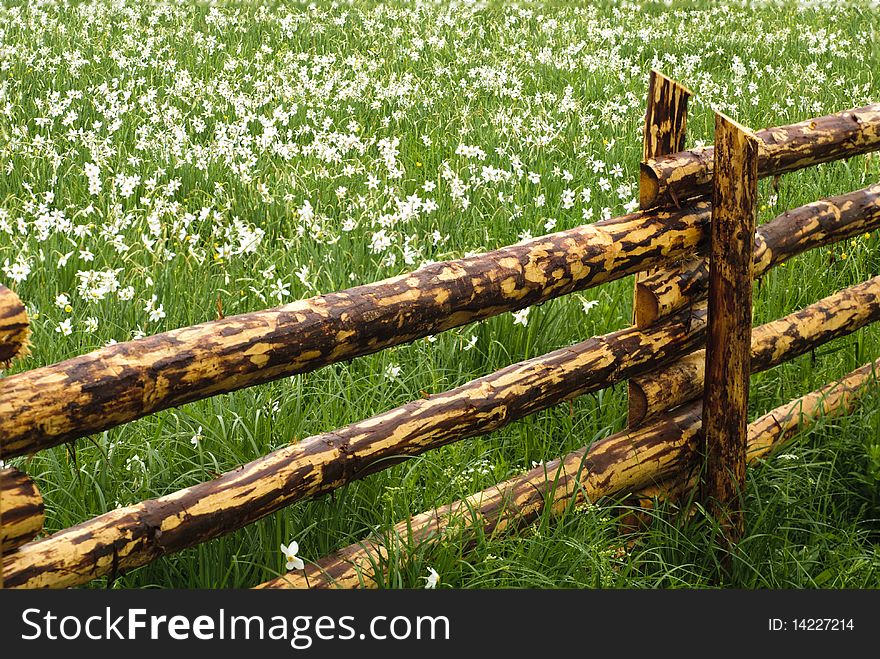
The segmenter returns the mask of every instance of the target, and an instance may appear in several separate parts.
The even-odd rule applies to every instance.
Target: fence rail
[[[705,385],[707,327],[722,317],[704,300],[717,251],[705,262],[719,206],[698,198],[679,208],[656,207],[459,260],[433,264],[401,276],[264,311],[239,315],[111,346],[59,363],[0,379],[0,458],[30,454],[175,406],[308,371],[638,273],[636,314],[634,326],[516,364],[451,390],[414,401],[354,424],[297,442],[205,483],[97,516],[78,525],[4,551],[1,577],[6,587],[68,587],[120,573],[243,527],[294,502],[328,492],[421,452],[490,431],[576,396],[630,379],[630,428],[461,502],[412,518],[394,530],[439,536],[463,511],[479,512],[466,525],[491,530],[527,522],[549,505],[560,509],[585,496],[591,500],[619,493],[675,495],[694,485],[693,473],[703,441],[701,396],[716,385]],[[880,227],[879,184],[788,211],[745,237],[743,266],[730,276],[741,291],[751,290],[751,280],[795,255]],[[876,277],[751,331],[751,351],[746,331],[744,387],[749,373],[769,368],[876,321],[880,315],[880,277]],[[768,176],[880,148],[880,104],[758,132],[758,175]],[[682,147],[686,104],[679,95],[679,111],[649,116],[641,183],[643,207],[682,202],[706,191],[713,178],[714,149],[662,155],[664,141]],[[876,362],[825,388],[776,410],[727,438],[752,459],[820,415],[847,412],[875,378]],[[368,585],[367,565],[379,565],[388,548],[372,540],[309,567],[308,575],[322,583]],[[0,286],[0,350],[12,343],[4,336],[4,317],[21,319],[20,301]],[[723,189],[738,194],[739,176],[726,176]],[[300,583],[297,574],[266,586]],[[745,207],[732,205],[729,212],[735,220]]]

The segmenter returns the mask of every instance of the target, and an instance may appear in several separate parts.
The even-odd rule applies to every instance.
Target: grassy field
[[[33,317],[32,354],[5,375],[79,355],[102,345],[213,319],[219,295],[226,316],[344,288],[634,209],[648,71],[655,66],[692,88],[689,145],[712,141],[713,108],[755,128],[789,123],[880,100],[880,7],[875,3],[395,2],[66,2],[43,0],[0,4],[0,280],[17,290]],[[714,524],[699,512],[688,520],[661,506],[651,530],[622,548],[611,506],[586,506],[513,535],[480,539],[468,554],[452,542],[416,549],[411,560],[395,563],[385,586],[422,587],[429,566],[440,572],[440,587],[873,587],[880,581],[880,396],[874,393],[852,417],[822,423],[749,472],[746,535],[726,572],[713,542]],[[448,388],[518,361],[630,324],[632,283],[629,279],[544,304],[517,320],[510,314],[316,372],[188,405],[77,442],[75,456],[65,446],[11,462],[35,477],[46,499],[48,533],[109,510],[196,484],[286,444]],[[295,538],[307,563],[428,508],[462,497],[623,428],[627,391],[620,385],[512,424],[504,430],[428,453],[322,498],[295,505],[230,536],[160,560],[115,580],[113,587],[248,587],[286,571],[279,545]],[[755,288],[755,323],[767,322],[880,272],[880,235],[876,233],[801,256],[771,273]],[[752,379],[750,407],[753,417],[880,356],[880,330],[875,326]],[[860,157],[782,177],[778,192],[762,182],[760,222],[820,197],[860,188],[880,179],[880,157]]]

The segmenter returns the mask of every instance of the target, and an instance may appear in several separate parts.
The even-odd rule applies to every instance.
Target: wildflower
[[[474,347],[478,340],[478,338],[476,335],[472,335],[464,346],[462,351],[468,351]]]
[[[528,320],[528,316],[532,308],[528,307],[517,312],[513,312],[514,324],[520,324],[527,327]]]
[[[269,295],[277,298],[280,303],[284,298],[290,294],[289,285],[284,283],[282,279],[278,278],[270,288]]]
[[[157,322],[166,316],[162,303],[156,308],[157,297],[154,293],[150,301],[147,302],[144,308],[144,311],[149,314],[149,318],[150,322]]]
[[[390,379],[397,379],[401,371],[401,367],[393,363],[391,363],[386,367],[385,372],[385,376]]]
[[[582,299],[582,308],[585,313],[589,313],[591,309],[599,304],[599,300],[590,300]]]
[[[198,446],[199,442],[203,439],[203,430],[202,426],[199,426],[198,429],[191,439],[190,441],[193,446]],[[282,552],[283,550],[283,546],[282,544]]]
[[[88,333],[92,333],[96,331],[99,325],[98,319],[94,317],[87,317],[83,324],[84,330]]]
[[[62,294],[57,295],[55,299],[55,305],[59,308],[63,309],[69,305],[70,305],[70,298],[64,293],[60,293]]]
[[[300,570],[304,569],[304,563],[302,559],[297,556],[299,548],[297,541],[292,540],[289,545],[281,544],[280,548],[286,559],[286,570]]]
[[[428,567],[428,576],[420,577],[425,580],[426,580],[425,589],[435,589],[440,580],[438,572],[432,567]]]
[[[60,333],[64,336],[69,336],[72,332],[72,322],[70,318],[61,321],[55,329],[56,332]]]

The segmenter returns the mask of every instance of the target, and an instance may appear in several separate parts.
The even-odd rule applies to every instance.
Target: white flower
[[[599,300],[590,300],[582,299],[582,306],[584,313],[589,313],[590,310],[599,304]]]
[[[528,316],[532,308],[528,307],[517,312],[513,312],[514,324],[520,324],[527,327],[528,320]]]
[[[463,351],[468,351],[474,347],[477,342],[478,338],[476,335],[471,335],[467,342],[463,347]]]
[[[390,379],[397,379],[401,371],[401,367],[395,364],[391,363],[386,367],[385,372],[385,376]]]
[[[286,570],[293,570],[295,569],[300,570],[304,569],[304,561],[296,555],[299,549],[298,543],[294,540],[292,540],[289,545],[281,544],[280,548],[286,559]]]
[[[438,572],[432,567],[428,567],[428,576],[420,577],[426,580],[425,589],[435,589],[440,580]]]
[[[55,331],[60,333],[65,336],[69,336],[72,332],[72,326],[71,319],[69,318],[61,322],[55,329]]]
[[[149,318],[150,322],[157,322],[166,316],[162,303],[157,306],[156,307],[157,297],[154,293],[150,301],[147,302],[144,308],[144,311],[149,314]]]
[[[270,286],[269,295],[276,297],[279,301],[283,301],[284,298],[290,294],[289,285],[282,281],[279,277],[274,284]]]
[[[95,332],[99,326],[99,322],[97,318],[93,317],[87,317],[83,323],[84,327],[84,331],[91,333]]]
[[[198,444],[203,438],[203,430],[202,426],[199,426],[198,429],[191,439],[190,441],[193,446],[198,446]],[[282,547],[283,549],[283,544]]]
[[[55,304],[58,308],[63,309],[70,304],[70,298],[64,293],[60,293],[62,294],[57,295],[55,299]]]

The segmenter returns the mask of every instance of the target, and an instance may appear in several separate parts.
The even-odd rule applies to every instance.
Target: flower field
[[[0,281],[17,292],[32,319],[31,353],[0,376],[47,365],[114,343],[331,292],[638,209],[638,179],[648,74],[655,67],[692,89],[687,147],[713,143],[714,109],[758,130],[880,101],[880,6],[875,2],[499,2],[455,1],[247,2],[6,0],[0,8]],[[701,587],[867,587],[880,582],[880,394],[873,393],[853,416],[822,423],[749,471],[745,536],[729,562],[713,541],[716,524],[699,509],[689,517],[660,504],[651,527],[630,539],[619,534],[618,509],[604,501],[545,517],[522,533],[480,537],[471,548],[450,541],[412,548],[406,560],[392,561],[385,587]],[[438,393],[508,365],[630,324],[632,319],[632,277],[324,369],[189,404],[11,463],[34,477],[46,501],[46,532],[57,531],[107,511],[206,481],[284,445],[362,419],[428,393]],[[501,430],[427,453],[312,501],[301,502],[227,537],[161,559],[113,580],[112,587],[243,588],[295,569],[431,507],[449,503],[621,429],[626,424],[626,386],[620,385],[536,414]],[[795,257],[756,282],[754,324],[767,322],[880,273],[880,231]],[[752,418],[880,356],[880,329],[874,325],[751,379]],[[877,153],[761,181],[759,224],[812,200],[861,188],[880,180]]]

